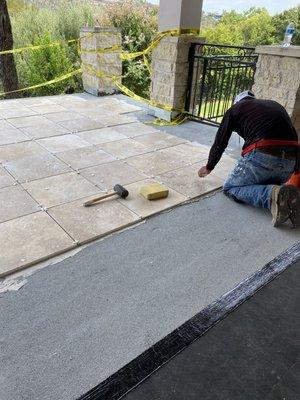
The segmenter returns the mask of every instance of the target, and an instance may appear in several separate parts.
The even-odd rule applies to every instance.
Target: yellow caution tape
[[[146,55],[144,53],[143,60],[144,64],[148,70],[148,71],[150,75],[152,74],[152,70],[149,62]]]
[[[21,53],[27,51],[31,50],[35,51],[36,50],[41,49],[58,46],[62,45],[66,43],[72,43],[77,42],[77,39],[71,39],[73,40],[63,41],[51,42],[51,43],[43,45],[38,45],[20,48],[9,50],[2,51],[1,50],[0,55],[11,54]]]
[[[51,85],[65,80],[78,74],[82,72],[82,70],[81,68],[76,70],[58,77],[48,81],[38,84],[28,87],[15,90],[7,92],[0,93],[0,95],[1,97],[6,95],[8,94],[20,92],[28,90],[32,90],[38,88]]]
[[[91,33],[78,39],[72,39],[65,41],[58,41],[43,45],[30,46],[16,49],[1,51],[0,55],[19,53],[31,50],[36,50],[44,48],[57,46],[70,43],[78,42],[78,54],[97,54],[112,53],[117,51],[121,51],[120,56],[121,60],[130,60],[143,56],[143,62],[151,75],[151,67],[147,57],[158,45],[162,39],[168,36],[199,35],[199,30],[195,29],[187,29],[185,30],[177,29],[161,32],[159,33],[145,50],[133,53],[122,53],[122,49],[121,45],[115,45],[107,48],[103,48],[92,50],[81,50],[81,41],[94,35],[94,32]],[[175,111],[180,113],[173,122],[167,122],[157,119],[154,124],[166,126],[167,125],[176,125],[183,122],[188,118],[185,111],[182,109],[177,109],[170,106],[164,105],[154,101],[146,99],[136,94],[120,82],[122,76],[109,76],[106,74],[96,70],[92,65],[83,63],[81,68],[48,81],[28,87],[7,92],[0,93],[0,96],[4,96],[7,94],[15,93],[51,85],[65,80],[82,72],[82,68],[86,70],[87,72],[100,78],[104,78],[111,79],[119,90],[135,100],[144,102],[151,106],[163,109],[170,112]],[[107,32],[109,36],[112,32]],[[106,32],[101,32],[101,34],[105,34]]]
[[[79,50],[79,53],[82,54],[96,54],[107,53],[111,53],[122,50],[122,46],[120,45],[115,45],[110,47],[104,48],[100,48],[93,50]]]

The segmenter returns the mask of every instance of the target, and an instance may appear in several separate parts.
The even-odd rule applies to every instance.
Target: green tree
[[[13,91],[18,89],[18,78],[14,58],[13,54],[4,54],[0,56],[0,74],[2,79],[4,91],[7,92]],[[13,37],[11,23],[6,1],[7,0],[1,0],[0,3],[0,51],[4,51],[13,49]],[[11,93],[6,95],[7,99],[16,96],[16,94]]]
[[[74,69],[68,57],[67,48],[64,46],[56,46],[52,47],[47,47],[24,54],[19,64],[20,74],[20,79],[22,83],[22,86],[31,86],[45,82],[46,82],[70,72]],[[74,78],[68,78],[70,79],[30,91],[29,95],[49,95],[63,93],[68,89],[75,86]],[[54,40],[49,33],[45,32],[42,37],[38,38],[34,41],[34,45],[45,45],[50,43]]]
[[[283,41],[284,37],[284,33],[286,28],[289,23],[293,22],[296,28],[296,32],[291,43],[295,45],[300,45],[300,5],[290,9],[283,12],[272,17],[272,24],[274,27],[274,34],[275,42],[279,44]]]
[[[157,19],[158,7],[149,4],[144,0],[125,0],[122,2],[118,2],[110,4],[104,7],[103,13],[98,20],[100,26],[113,26],[121,30],[123,42],[123,50],[130,52],[135,52],[143,50],[148,47],[157,32]],[[151,78],[149,72],[143,63],[141,59],[136,60],[123,61],[123,83],[137,94],[145,97],[149,97],[149,90]]]
[[[272,19],[265,8],[251,8],[247,11],[242,13],[238,13],[234,11],[224,13],[221,19],[214,28],[211,28],[202,30],[202,34],[206,39],[208,43],[213,43],[233,45],[240,46],[247,45],[272,44],[274,41],[274,28],[272,25]]]

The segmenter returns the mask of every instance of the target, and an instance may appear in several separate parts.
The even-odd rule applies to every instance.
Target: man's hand
[[[198,176],[201,178],[203,178],[210,174],[212,172],[205,167],[207,166],[204,166],[200,168],[198,172]]]

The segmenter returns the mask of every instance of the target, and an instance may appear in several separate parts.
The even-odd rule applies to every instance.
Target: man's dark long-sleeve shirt
[[[253,98],[246,98],[234,105],[226,112],[218,131],[213,145],[211,149],[208,162],[206,166],[208,170],[213,170],[216,165],[219,161],[228,144],[230,138],[233,131],[237,132],[245,141],[243,148],[244,149],[251,144],[263,139],[294,141],[298,140],[297,133],[287,112],[279,103],[269,100],[260,100]]]

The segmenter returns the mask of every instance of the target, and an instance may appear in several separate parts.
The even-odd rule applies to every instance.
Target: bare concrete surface
[[[299,232],[287,226],[275,230],[271,225],[268,212],[236,204],[220,193],[211,197],[179,207],[150,219],[140,225],[106,238],[87,247],[70,258],[37,272],[27,279],[28,283],[18,291],[0,294],[0,400],[34,400],[75,399],[109,376],[194,315],[201,309],[299,240]]]

